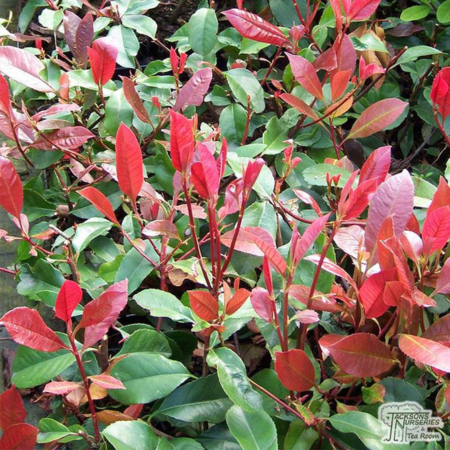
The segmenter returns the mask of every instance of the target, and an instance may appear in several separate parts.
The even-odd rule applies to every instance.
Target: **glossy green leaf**
[[[129,127],[133,124],[134,112],[124,95],[122,88],[113,93],[107,102],[106,106],[104,124],[105,131],[109,134],[115,136],[121,123],[125,123]]]
[[[417,6],[412,6],[402,11],[400,18],[404,21],[406,22],[411,21],[420,20],[428,16],[428,15],[430,11],[431,10],[429,6],[425,5],[415,5]]]
[[[189,43],[194,52],[204,56],[212,51],[217,41],[218,21],[214,9],[202,8],[192,15],[188,23],[188,31]]]
[[[450,0],[445,0],[438,8],[437,13],[437,17],[438,21],[442,24],[449,24],[450,22]]]
[[[130,28],[134,30],[140,34],[145,35],[151,38],[155,38],[157,29],[157,23],[150,17],[143,15],[125,15],[122,19],[122,24],[126,27]]]
[[[237,68],[226,72],[226,76],[233,94],[238,101],[246,108],[247,106],[247,97],[250,96],[250,105],[253,111],[257,113],[263,112],[265,108],[264,93],[262,88],[259,82],[253,74],[249,70]]]
[[[78,254],[87,247],[91,241],[99,236],[103,236],[109,231],[112,226],[111,222],[105,219],[101,218],[92,218],[78,225],[74,236],[72,242],[73,247]]]
[[[138,421],[119,421],[110,425],[103,430],[102,434],[116,450],[133,450],[156,449],[158,442],[158,438],[154,432],[146,423]]]
[[[115,43],[118,48],[119,52],[117,59],[117,64],[123,67],[128,68],[135,68],[135,63],[134,59],[139,51],[139,42],[134,32],[128,28],[122,25],[118,25],[112,27],[107,35],[113,39],[114,39]]]
[[[64,439],[64,442],[68,442],[74,440],[79,440],[83,439],[82,437],[72,431],[64,425],[55,420],[51,418],[44,418],[39,421],[39,433],[37,442],[42,444],[60,440],[64,438],[70,437],[70,439]]]
[[[170,357],[172,353],[168,340],[164,336],[164,335],[154,330],[142,329],[136,331],[127,338],[123,344],[121,350],[117,353],[117,357],[127,354],[136,353],[151,353],[160,354],[166,357]]]
[[[220,128],[224,137],[226,138],[229,145],[229,150],[240,146],[243,139],[247,116],[246,110],[240,104],[233,104],[226,107],[222,112],[219,119]]]

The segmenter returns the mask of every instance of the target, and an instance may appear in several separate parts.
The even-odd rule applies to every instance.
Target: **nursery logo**
[[[440,417],[432,417],[432,411],[423,409],[421,405],[416,402],[390,402],[380,406],[378,413],[378,419],[388,426],[388,430],[382,440],[383,443],[402,444],[418,441],[422,442],[437,441],[441,440],[442,436],[438,431],[429,430],[435,428],[442,428],[444,425]]]

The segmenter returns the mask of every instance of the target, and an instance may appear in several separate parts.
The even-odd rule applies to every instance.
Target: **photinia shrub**
[[[9,267],[0,267],[2,277],[13,277],[27,303],[4,313],[0,323],[18,345],[11,367],[11,387],[2,394],[0,449],[64,448],[141,449],[388,449],[386,426],[377,411],[388,402],[416,402],[442,420],[441,441],[416,448],[448,448],[450,432],[450,244],[450,81],[448,29],[425,18],[436,13],[439,24],[448,23],[448,2],[398,10],[396,5],[380,7],[380,0],[326,1],[204,2],[175,9],[169,19],[166,6],[155,0],[125,1],[29,0],[19,18],[19,34],[8,31],[11,22],[4,19],[0,50],[0,205],[10,217],[14,231],[0,230],[0,238],[17,247],[17,256]],[[31,392],[49,415],[34,426],[27,424],[21,393]],[[22,180],[16,168],[20,161],[30,173]],[[181,26],[166,32],[181,13]],[[14,46],[16,41],[35,45]]]

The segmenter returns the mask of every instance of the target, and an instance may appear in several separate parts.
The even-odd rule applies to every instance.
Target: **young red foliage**
[[[0,320],[0,324],[4,325],[13,340],[18,343],[33,349],[46,352],[53,352],[67,347],[56,334],[44,322],[39,313],[35,310],[25,307],[18,307],[6,313]]]
[[[443,177],[440,177],[439,184],[437,189],[433,196],[432,202],[431,203],[427,210],[427,215],[431,213],[436,209],[441,207],[450,206],[450,186]]]
[[[439,72],[434,79],[430,95],[433,105],[437,108],[443,119],[445,121],[446,117],[450,114],[450,67],[446,67],[439,71]]]
[[[218,318],[219,306],[217,300],[209,293],[205,291],[189,291],[189,298],[191,307],[195,314],[203,320],[210,322]]]
[[[423,250],[426,255],[428,255],[443,248],[449,241],[450,237],[450,206],[446,206],[435,209],[430,213],[428,213],[424,222],[422,234],[424,245]]]
[[[0,430],[4,431],[10,426],[21,423],[25,422],[26,416],[26,412],[22,398],[19,392],[14,385],[0,394]]]
[[[312,64],[307,60],[300,56],[294,55],[287,53],[288,59],[289,59],[294,77],[299,84],[307,91],[316,98],[323,100],[323,96],[322,87],[319,79],[317,75],[316,70]]]
[[[308,390],[315,385],[315,374],[314,367],[306,354],[303,350],[295,349],[282,352],[275,352],[275,369],[283,385],[290,390],[299,392]]]
[[[66,280],[61,287],[56,300],[55,307],[55,315],[62,320],[67,323],[71,320],[72,313],[80,302],[83,294],[81,289],[79,285],[74,281]]]
[[[173,108],[174,111],[178,111],[190,105],[199,106],[203,103],[204,97],[208,91],[212,80],[212,70],[208,68],[204,68],[197,71],[182,88],[179,92],[176,102]]]
[[[381,0],[353,0],[350,8],[348,12],[348,16],[347,20],[348,22],[353,21],[360,21],[368,19],[376,10]]]
[[[115,71],[118,53],[118,49],[115,44],[113,39],[108,37],[104,37],[93,42],[92,46],[87,49],[93,77],[95,84],[103,86],[109,81],[110,81]]]
[[[47,383],[44,388],[43,392],[52,394],[57,395],[65,395],[77,389],[81,386],[80,383],[65,381],[52,381],[54,382]]]
[[[175,169],[185,175],[192,161],[194,153],[194,142],[193,125],[192,121],[180,114],[170,110],[171,124],[171,134],[170,147],[172,164]]]
[[[371,179],[376,179],[379,184],[383,182],[388,174],[391,163],[391,146],[387,146],[379,148],[373,152],[371,154],[361,169],[359,180],[359,185]]]
[[[445,263],[440,272],[437,281],[435,291],[437,293],[446,294],[444,295],[450,294],[450,258],[448,258]]]
[[[137,91],[136,91],[134,82],[129,78],[125,77],[122,79],[123,83],[123,89],[124,95],[126,99],[139,119],[145,123],[151,123],[149,115]]]
[[[142,188],[144,182],[143,167],[143,161],[141,149],[138,140],[132,131],[122,122],[118,130],[116,138],[116,160],[117,176],[120,189],[129,197],[134,205],[136,205],[136,200],[138,195]]]
[[[253,308],[258,315],[264,320],[269,323],[271,323],[273,318],[273,306],[274,300],[271,300],[269,293],[266,289],[257,287],[252,290],[250,298]]]
[[[6,80],[1,74],[0,77],[0,113],[4,114],[8,117],[12,116],[11,115],[11,104],[9,88],[8,82]]]
[[[88,187],[78,192],[80,195],[88,200],[108,219],[115,224],[119,223],[117,219],[112,205],[106,196],[102,192],[97,189],[93,187]]]
[[[11,426],[6,429],[0,439],[0,450],[34,450],[37,439],[38,433],[38,429],[35,427],[26,423],[22,423],[20,424],[16,424]]]
[[[240,287],[226,304],[225,307],[225,311],[227,315],[231,315],[238,311],[249,297],[251,293],[247,289],[241,288]]]
[[[5,158],[0,156],[0,205],[10,214],[20,220],[20,215],[23,205],[23,191],[21,181],[17,172],[12,162]]]
[[[91,382],[105,389],[125,389],[125,387],[121,381],[116,378],[109,375],[103,374],[99,374],[101,375],[97,375],[89,376],[88,378]]]

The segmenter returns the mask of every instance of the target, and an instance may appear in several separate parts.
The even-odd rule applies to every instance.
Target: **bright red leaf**
[[[14,385],[0,394],[0,430],[4,431],[10,426],[21,423],[25,422],[26,416],[26,412],[22,398],[19,392]]]
[[[21,181],[17,172],[12,162],[6,158],[0,156],[0,205],[10,214],[19,219],[23,204],[23,191]]]
[[[82,190],[78,191],[80,195],[88,200],[108,219],[115,224],[119,223],[115,215],[112,205],[108,199],[102,192],[97,189],[93,187],[87,187]]]
[[[242,288],[237,290],[235,294],[232,297],[226,304],[225,309],[225,311],[227,315],[231,315],[238,311],[245,302],[249,297],[252,294],[246,289]]]
[[[193,125],[192,121],[180,114],[170,110],[171,124],[171,134],[170,147],[172,163],[173,167],[180,172],[185,174],[192,161],[194,152],[194,144]]]
[[[0,439],[0,450],[34,450],[36,444],[38,433],[38,429],[30,424],[24,423],[13,425],[6,429]]]
[[[11,116],[11,104],[9,88],[8,82],[6,80],[1,74],[0,76],[0,113],[2,113],[9,117]]]
[[[432,201],[426,213],[429,214],[436,209],[441,207],[450,206],[450,187],[446,180],[442,177],[440,177],[439,184],[437,189],[433,196]]]
[[[450,236],[450,206],[446,206],[435,209],[430,213],[428,213],[424,222],[422,234],[422,237],[424,244],[423,250],[425,254],[430,254],[444,247],[449,242]]]
[[[110,81],[115,71],[118,53],[118,49],[113,39],[109,37],[103,37],[93,42],[92,47],[87,49],[91,66],[91,70],[95,84],[104,86],[108,81]]]
[[[315,385],[315,374],[314,367],[310,360],[304,351],[299,349],[293,349],[285,352],[275,352],[275,369],[280,380],[287,389],[295,391],[306,391]]]
[[[433,105],[437,106],[439,112],[444,120],[450,113],[450,67],[446,67],[439,71],[434,80],[433,83],[430,95]]]
[[[190,291],[188,293],[191,307],[195,314],[203,320],[210,322],[218,318],[218,314],[219,308],[218,301],[209,293],[205,291]]]
[[[368,19],[376,10],[381,0],[353,0],[349,13],[348,21],[360,21]]]
[[[381,147],[371,153],[369,157],[366,161],[361,169],[359,180],[359,184],[361,184],[368,180],[373,179],[378,180],[378,184],[384,181],[389,171],[391,163],[391,146],[384,146],[386,147]]]
[[[79,285],[74,281],[66,280],[61,287],[56,300],[55,307],[55,315],[62,320],[67,323],[71,318],[73,312],[77,306],[80,302],[83,294],[81,289]]]
[[[260,317],[267,322],[271,322],[273,318],[273,305],[274,301],[270,299],[269,293],[265,288],[255,287],[251,293],[250,300],[255,311],[258,315]]]
[[[288,59],[289,59],[294,77],[299,84],[307,91],[316,98],[323,100],[323,96],[322,87],[319,79],[317,75],[316,70],[312,64],[307,60],[300,56],[294,55],[287,53]]]
[[[441,269],[437,280],[435,292],[440,293],[445,295],[450,294],[450,258],[448,258],[445,263]]]

